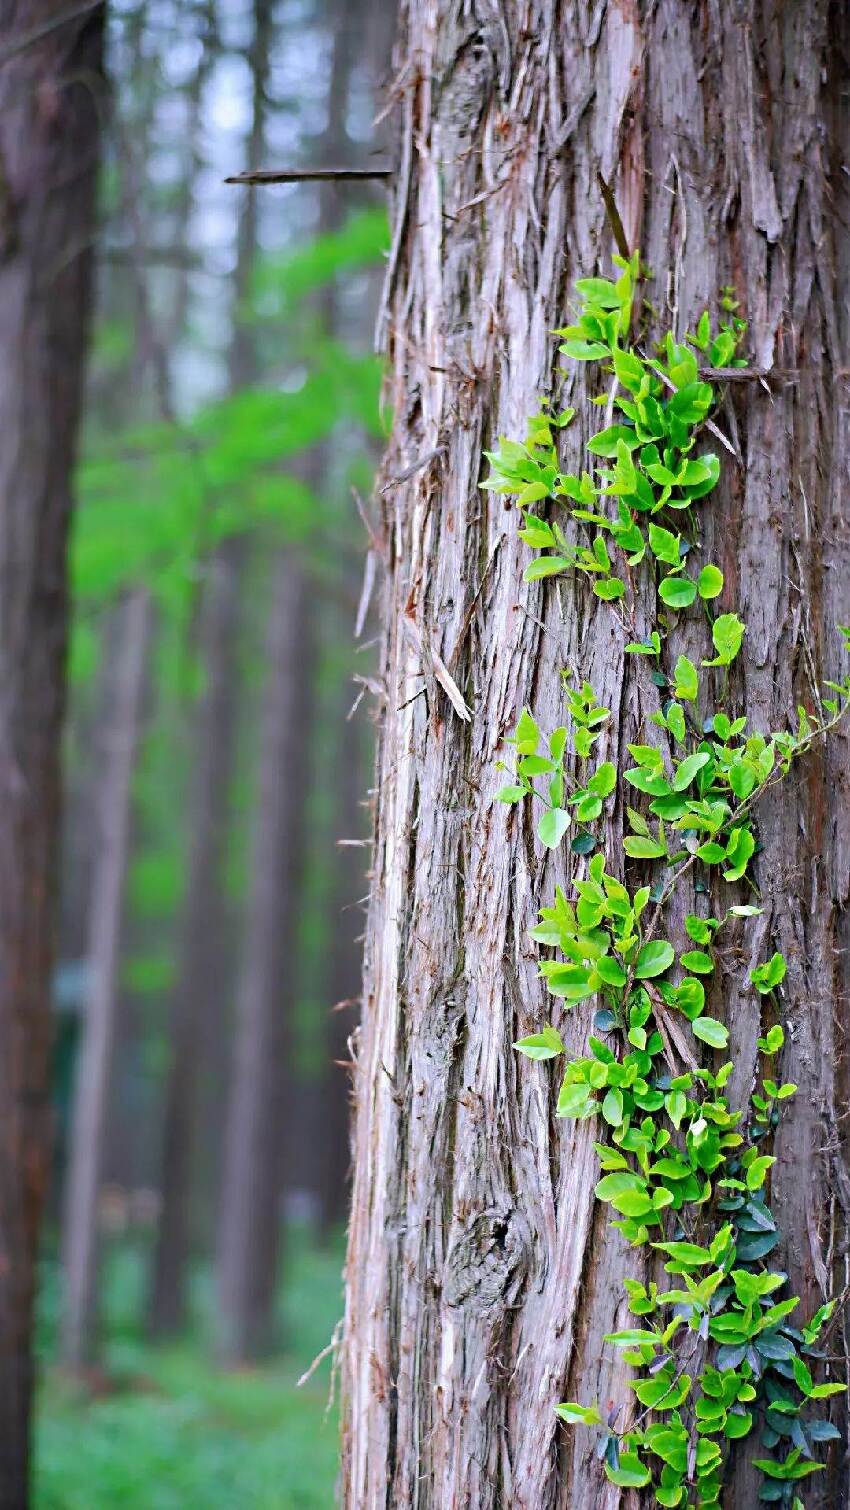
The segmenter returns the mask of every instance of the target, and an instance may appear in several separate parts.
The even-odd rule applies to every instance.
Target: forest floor
[[[144,1290],[143,1253],[124,1244],[110,1252],[105,1274],[103,1372],[94,1389],[84,1391],[50,1364],[59,1298],[56,1273],[48,1264],[42,1287],[39,1350],[43,1361],[35,1444],[35,1510],[200,1510],[331,1510],[337,1467],[337,1421],[334,1409],[327,1413],[330,1364],[326,1361],[302,1388],[296,1381],[328,1341],[341,1311],[341,1248],[317,1250],[300,1234],[290,1241],[280,1307],[284,1350],[266,1366],[228,1373],[214,1368],[204,1324],[177,1346],[155,1346],[144,1339],[140,1323]],[[209,1275],[197,1275],[195,1309],[200,1317],[209,1315]]]

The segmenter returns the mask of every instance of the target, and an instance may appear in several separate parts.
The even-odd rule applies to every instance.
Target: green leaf
[[[560,347],[560,351],[572,359],[583,361],[603,359],[609,355],[609,348],[601,343],[578,340],[568,340]]]
[[[707,600],[717,597],[722,590],[724,583],[724,577],[722,571],[713,564],[708,564],[700,571],[697,581],[697,589],[700,597]]]
[[[677,743],[683,743],[686,731],[684,712],[679,703],[673,702],[668,709],[666,719],[667,726]]]
[[[728,869],[723,872],[724,879],[729,882],[740,879],[746,869],[748,862],[755,850],[755,841],[751,832],[746,828],[736,828],[731,831],[727,844],[726,856],[731,862]]]
[[[574,1402],[563,1402],[554,1407],[556,1414],[568,1424],[581,1424],[589,1426],[601,1424],[602,1419],[597,1406],[584,1407]]]
[[[703,750],[689,756],[678,764],[673,780],[673,789],[677,792],[684,791],[691,783],[700,770],[707,764],[710,758],[709,754]]]
[[[614,425],[593,436],[588,443],[588,450],[595,455],[607,458],[612,458],[616,456],[618,442],[622,442],[631,450],[635,449],[640,443],[634,430],[621,425]]]
[[[561,727],[554,730],[550,736],[549,741],[550,754],[553,761],[558,765],[561,763],[566,744],[567,735],[567,731],[565,727]]]
[[[659,594],[662,599],[669,607],[678,610],[688,607],[692,604],[696,596],[696,585],[688,578],[678,575],[669,575],[662,580],[659,586]]]
[[[521,508],[527,507],[531,503],[549,496],[551,491],[547,484],[541,481],[532,481],[525,486],[517,497],[517,505]]]
[[[595,969],[604,983],[616,987],[622,987],[626,982],[627,977],[625,972],[617,961],[609,955],[604,955],[595,961]]]
[[[636,1453],[622,1453],[619,1458],[619,1465],[615,1468],[605,1462],[605,1471],[608,1478],[611,1482],[619,1487],[630,1488],[640,1488],[650,1483],[650,1473]]]
[[[626,1192],[636,1190],[643,1193],[646,1191],[646,1182],[642,1177],[631,1171],[617,1171],[603,1177],[597,1184],[594,1192],[597,1199],[610,1202],[617,1198]]]
[[[592,833],[585,831],[581,831],[571,840],[570,846],[571,852],[581,855],[586,855],[596,848],[596,838]]]
[[[603,762],[598,768],[587,784],[587,789],[595,795],[604,798],[610,795],[615,790],[617,774],[615,765],[610,762]]]
[[[766,1155],[755,1158],[746,1170],[746,1185],[749,1190],[756,1190],[763,1185],[767,1172],[776,1161],[775,1157]]]
[[[510,804],[515,803],[521,800],[525,794],[525,788],[517,785],[508,785],[501,788],[496,794],[496,800],[505,803]]]
[[[728,1043],[728,1029],[721,1023],[709,1016],[703,1016],[695,1019],[691,1024],[694,1035],[711,1046],[718,1049],[725,1048]]]
[[[523,581],[531,582],[559,574],[569,569],[574,563],[566,557],[551,555],[541,555],[529,564],[523,572]]]
[[[745,626],[735,613],[728,613],[718,617],[712,628],[712,638],[717,654],[716,659],[703,663],[713,665],[730,665],[740,650],[745,632]]]
[[[612,359],[615,373],[620,383],[632,393],[637,392],[643,380],[645,372],[644,366],[640,359],[630,352],[615,347],[612,352]]]
[[[750,972],[750,980],[760,994],[768,994],[785,979],[787,966],[783,955],[777,950],[769,961],[757,967]]]
[[[564,1045],[560,1036],[556,1029],[550,1025],[546,1025],[539,1033],[522,1038],[514,1043],[513,1047],[532,1060],[545,1060],[555,1057],[564,1052]]]
[[[601,1108],[603,1117],[608,1124],[615,1127],[619,1126],[623,1120],[623,1094],[619,1089],[611,1088],[604,1097]]]
[[[545,550],[556,544],[556,538],[553,531],[549,525],[533,516],[529,515],[523,527],[518,532],[520,538],[533,549]]]
[[[662,527],[650,522],[648,528],[650,548],[656,558],[670,565],[677,566],[680,560],[680,536],[673,533]]]
[[[617,577],[596,578],[592,585],[594,594],[603,601],[613,601],[622,597],[625,591],[625,583]]]
[[[562,808],[553,808],[545,810],[537,823],[537,834],[541,842],[548,848],[556,848],[562,840],[570,824],[570,814]]]
[[[651,940],[640,949],[635,966],[634,974],[636,979],[641,980],[655,977],[663,973],[673,963],[675,956],[673,948],[669,942],[662,940]]]
[[[680,955],[680,962],[683,968],[697,974],[709,974],[714,970],[714,965],[710,956],[701,950],[692,950]]]
[[[605,309],[619,309],[621,302],[621,296],[612,280],[600,277],[588,277],[576,280],[575,286],[577,291],[588,306],[600,306]]]
[[[569,1083],[565,1080],[560,1090],[556,1111],[557,1117],[582,1117],[590,1111],[596,1111],[596,1103],[588,1093],[588,1087],[582,1083]]]
[[[691,701],[697,699],[699,688],[698,674],[694,663],[686,656],[680,655],[676,663],[674,675],[674,696],[683,701]]]
[[[623,843],[624,850],[631,858],[646,859],[666,857],[667,853],[666,847],[663,843],[644,836],[636,835],[627,837]]]
[[[752,1426],[753,1418],[749,1412],[733,1412],[728,1413],[724,1427],[724,1432],[727,1438],[734,1440],[742,1438],[748,1434]]]
[[[536,752],[540,737],[540,730],[529,710],[524,709],[519,720],[513,738],[514,742],[519,753],[523,755],[529,755]]]
[[[709,864],[719,864],[725,857],[725,851],[720,845],[713,841],[708,841],[698,847],[696,853],[698,858]]]
[[[780,1024],[775,1024],[769,1030],[766,1036],[758,1040],[758,1045],[764,1054],[772,1055],[778,1052],[782,1047],[784,1043],[784,1031]]]
[[[663,1243],[653,1243],[652,1247],[666,1253],[672,1261],[688,1266],[705,1266],[712,1262],[711,1254],[708,1249],[686,1241],[672,1241]]]

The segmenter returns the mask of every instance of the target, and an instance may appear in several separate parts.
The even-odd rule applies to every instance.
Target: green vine
[[[660,602],[655,629],[625,649],[651,661],[661,705],[650,721],[666,742],[629,745],[633,765],[624,771],[625,855],[657,873],[634,890],[608,871],[592,826],[618,788],[618,769],[609,761],[587,772],[593,745],[609,716],[588,684],[566,687],[568,723],[546,736],[526,708],[510,741],[516,755],[500,802],[541,804],[536,834],[546,847],[557,848],[573,827],[571,850],[589,859],[569,898],[560,887],[531,935],[546,952],[539,969],[550,993],[570,1008],[589,998],[597,1002],[587,1055],[566,1062],[557,1104],[558,1117],[598,1120],[601,1177],[594,1191],[629,1244],[661,1253],[672,1288],[625,1280],[629,1307],[638,1324],[605,1338],[634,1369],[632,1420],[622,1428],[596,1404],[563,1403],[556,1408],[564,1422],[597,1428],[605,1474],[623,1488],[652,1487],[659,1506],[718,1506],[731,1443],[750,1434],[758,1414],[763,1446],[761,1500],[801,1508],[797,1485],[821,1467],[814,1448],[840,1434],[832,1424],[803,1414],[808,1406],[846,1388],[842,1382],[814,1383],[819,1337],[834,1310],[833,1300],[801,1327],[791,1323],[799,1299],[787,1293],[787,1276],[766,1263],[781,1240],[767,1194],[774,1157],[769,1151],[782,1107],[797,1090],[768,1073],[785,1040],[778,1021],[759,1038],[759,1083],[745,1110],[733,1110],[725,1094],[733,1063],[710,1069],[698,1062],[704,1048],[726,1050],[729,1029],[705,1008],[720,929],[744,926],[761,908],[747,903],[685,917],[686,941],[663,937],[667,905],[687,873],[696,874],[695,895],[707,898],[712,872],[729,885],[745,881],[758,845],[753,823],[760,798],[849,711],[850,679],[829,686],[815,713],[798,708],[795,728],[757,733],[721,706],[746,627],[734,611],[713,616],[712,603],[724,591],[723,573],[711,562],[689,570],[699,546],[698,507],[719,481],[719,455],[695,451],[705,430],[729,446],[711,418],[717,395],[705,372],[744,365],[736,354],[746,328],[727,289],[721,302],[731,318],[713,333],[707,311],[682,343],[671,332],[651,353],[630,341],[639,261],[614,258],[620,277],[581,279],[577,322],[560,332],[567,358],[598,365],[607,388],[591,401],[605,408],[605,426],[587,442],[591,468],[577,476],[561,471],[556,436],[573,422],[574,410],[540,405],[523,444],[502,438],[483,487],[516,497],[523,519],[520,535],[536,554],[524,572],[527,582],[574,571],[619,615],[626,634],[634,635],[637,566],[649,562]],[[699,667],[682,654],[668,675],[661,667],[671,617],[696,603],[707,616],[713,652]],[[749,974],[753,991],[776,1018],[787,963],[779,952]],[[561,1034],[549,1023],[514,1046],[529,1059],[546,1060],[565,1055]],[[570,791],[563,766],[570,743],[582,776]],[[552,504],[568,506],[577,539],[552,514]],[[715,710],[701,721],[696,712],[714,693]]]

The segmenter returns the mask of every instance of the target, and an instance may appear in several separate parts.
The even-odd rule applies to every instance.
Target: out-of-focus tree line
[[[393,0],[115,0],[108,13],[96,294],[70,549],[72,597],[58,957],[54,986],[55,1167],[44,1260],[60,1274],[56,1354],[84,1379],[101,1367],[104,1260],[129,1238],[142,1254],[144,1327],[151,1337],[177,1336],[193,1324],[194,1275],[207,1274],[210,1353],[227,1365],[255,1360],[286,1345],[275,1320],[290,1228],[330,1244],[346,1209],[349,1037],[357,1020],[372,730],[363,693],[371,677],[366,530],[357,501],[368,496],[381,435],[380,368],[371,343],[388,233],[381,185],[318,182],[255,190],[224,184],[225,176],[258,166],[369,166],[384,144],[375,116],[383,102],[394,19]]]

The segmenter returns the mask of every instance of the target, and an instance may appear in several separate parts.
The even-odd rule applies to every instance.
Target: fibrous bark
[[[66,542],[89,306],[99,117],[102,106],[102,13],[99,7],[61,22],[68,10],[55,0],[5,0],[0,29],[0,592],[0,1128],[0,1503],[14,1510],[27,1502],[28,1428],[32,1380],[30,1337],[37,1237],[49,1168],[49,989],[53,955],[55,853],[58,830],[59,759],[67,617]]]
[[[394,432],[385,469],[384,529],[389,549],[374,869],[356,1086],[355,1178],[347,1273],[343,1495],[345,1506],[542,1510],[617,1505],[621,1493],[604,1480],[590,1433],[565,1432],[552,1413],[558,1399],[598,1400],[627,1420],[633,1398],[602,1336],[627,1318],[621,1276],[640,1273],[595,1203],[594,1124],[557,1122],[552,1071],[516,1060],[511,1041],[555,1019],[572,1054],[583,1052],[592,1008],[563,1017],[544,993],[527,929],[579,858],[543,856],[529,820],[494,803],[501,743],[527,702],[546,729],[562,723],[561,670],[589,679],[614,718],[599,753],[618,765],[660,696],[611,612],[578,583],[522,584],[526,555],[510,505],[479,490],[482,450],[503,433],[520,440],[539,396],[557,387],[579,416],[564,438],[564,470],[580,470],[587,436],[600,427],[583,369],[558,377],[553,327],[566,323],[572,280],[610,267],[612,240],[597,176],[612,184],[628,239],[644,253],[650,329],[684,332],[730,283],[748,322],[752,364],[792,375],[730,386],[719,422],[734,446],[702,517],[705,553],[725,571],[726,598],[749,625],[743,661],[731,692],[756,729],[781,727],[838,663],[834,623],[850,617],[847,232],[846,9],[814,0],[794,5],[684,1],[458,5],[446,0],[409,0],[404,13],[397,78],[403,118],[385,309]],[[809,760],[760,810],[762,918],[745,944],[753,959],[724,958],[719,990],[743,1084],[754,1061],[757,1006],[738,990],[748,966],[778,946],[788,958],[786,1077],[801,1087],[778,1139],[774,1189],[792,1284],[809,1314],[825,1293],[845,1284],[848,1179],[838,1118],[848,1094],[842,1053],[848,1000],[849,745],[845,734]],[[461,721],[432,673],[429,646],[453,670],[473,717]],[[705,654],[700,625],[671,626],[669,653]],[[847,1495],[846,1464],[837,1459],[822,1492],[830,1505]],[[730,1490],[730,1504],[756,1498],[744,1467]],[[606,855],[620,854],[620,808],[605,832]],[[637,596],[637,631],[653,626],[654,603]]]

